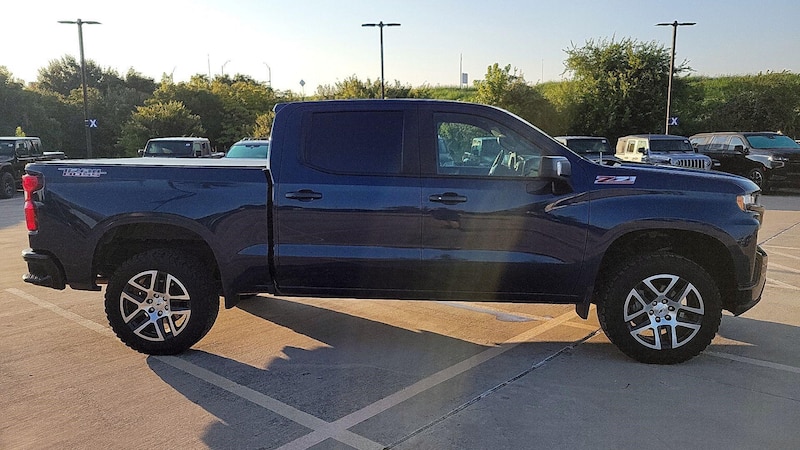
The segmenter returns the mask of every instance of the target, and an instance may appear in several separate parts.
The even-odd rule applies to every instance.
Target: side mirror
[[[144,154],[145,150],[143,149],[138,149],[137,152],[139,156],[144,156]]]
[[[558,156],[542,156],[539,169],[539,177],[546,178],[556,179],[564,177],[569,177],[571,174],[571,165],[569,161],[566,157]]]
[[[742,145],[735,145],[733,149],[736,153],[748,154],[750,152]]]

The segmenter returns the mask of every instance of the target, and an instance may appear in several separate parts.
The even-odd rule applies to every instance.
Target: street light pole
[[[670,23],[659,23],[655,26],[673,26],[672,40],[670,64],[670,68],[668,80],[668,88],[666,109],[665,134],[669,135],[670,119],[670,114],[671,98],[673,75],[675,68],[674,62],[675,54],[676,35],[678,26],[691,26],[697,24],[688,22],[680,23],[676,21]]]
[[[82,25],[87,24],[100,24],[100,22],[94,21],[82,21],[80,18],[75,21],[58,21],[58,23],[67,24],[78,24],[79,44],[80,54],[81,74],[83,97],[84,123],[86,132],[87,159],[92,157],[92,150],[90,124],[88,113],[87,86],[86,75],[82,29]]]
[[[272,86],[271,83],[271,67],[265,62],[262,63],[267,67],[268,71],[268,85],[271,89]]]
[[[362,24],[362,27],[376,27],[376,26],[380,28],[380,41],[381,63],[381,98],[385,98],[384,75],[384,62],[383,39],[383,28],[387,26],[400,26],[400,23],[383,23],[382,21],[378,23],[368,23]]]

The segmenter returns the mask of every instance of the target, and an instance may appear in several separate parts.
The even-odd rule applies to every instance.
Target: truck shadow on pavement
[[[241,302],[239,308],[270,323],[309,337],[322,344],[311,350],[289,346],[283,348],[280,356],[273,354],[260,367],[195,349],[180,355],[180,359],[305,413],[330,423],[361,410],[431,375],[444,370],[490,348],[428,331],[414,331],[322,308],[271,297]],[[774,377],[780,384],[787,374],[778,370],[758,366],[755,370],[731,370],[731,364],[743,364],[713,356],[700,356],[686,363],[673,366],[644,365],[628,359],[601,336],[563,353],[548,363],[544,372],[535,378],[518,376],[533,371],[532,366],[570,344],[563,342],[540,342],[523,344],[425,391],[388,410],[350,428],[354,432],[385,445],[401,439],[503,383],[546,384],[555,379],[599,384],[605,389],[610,383],[627,384],[676,377],[727,379],[747,385],[763,382],[764,377]],[[275,448],[306,435],[312,430],[291,419],[234,394],[207,380],[200,380],[173,365],[164,357],[148,357],[148,366],[167,384],[218,419],[207,427],[203,440],[210,448]],[[712,345],[707,351],[719,354],[734,354],[800,368],[800,350],[794,344],[800,340],[800,327],[737,317],[724,316],[720,334],[725,343]],[[580,416],[576,416],[574,424],[564,423],[563,429],[581,429]],[[571,394],[580,403],[589,386]],[[660,396],[657,384],[648,387],[648,395]],[[535,398],[517,398],[514,402],[536,402]],[[259,338],[248,338],[248,345],[258,345]],[[665,400],[672,394],[665,389]]]
[[[319,342],[321,347],[310,350],[289,346],[283,347],[279,355],[270,355],[261,368],[202,351],[191,351],[181,354],[180,358],[327,422],[332,422],[378,401],[422,379],[482,352],[488,347],[425,331],[413,331],[326,309],[271,297],[261,297],[242,301],[237,307],[268,322],[267,326],[285,327]],[[282,445],[308,433],[308,429],[277,414],[237,398],[217,387],[187,379],[188,375],[167,364],[160,357],[148,357],[148,363],[153,371],[191,401],[201,406],[220,419],[220,423],[211,425],[204,440],[211,448],[245,447],[270,448]],[[433,409],[454,407],[464,398],[479,394],[488,387],[464,375],[424,394]],[[413,430],[418,423],[417,419],[404,423],[395,423],[385,429],[388,441]],[[258,346],[258,338],[252,338],[247,341]]]

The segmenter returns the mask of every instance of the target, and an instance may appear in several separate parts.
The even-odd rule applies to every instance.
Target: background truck
[[[229,308],[243,295],[261,293],[290,296],[538,302],[576,304],[576,312],[585,319],[593,302],[605,333],[628,356],[647,363],[674,363],[688,360],[709,345],[720,324],[722,309],[739,315],[759,302],[766,278],[767,256],[756,243],[764,209],[758,204],[759,190],[750,180],[726,174],[628,164],[602,167],[577,155],[531,125],[502,110],[483,105],[429,100],[295,102],[277,105],[268,159],[148,159],[64,161],[29,164],[24,182],[30,247],[22,254],[29,267],[24,280],[43,287],[97,290],[106,283],[105,308],[112,329],[130,348],[153,355],[183,352],[203,337],[216,320],[220,294]],[[441,158],[441,150],[458,153],[471,147],[474,138],[494,136],[499,148],[490,168],[479,161]]]
[[[218,158],[224,156],[224,152],[213,152],[209,139],[201,137],[162,137],[148,140],[144,148],[138,151],[139,156],[150,157],[191,158]]]
[[[65,153],[58,151],[43,151],[41,140],[37,137],[26,137],[10,136],[8,137],[0,137],[0,198],[10,198],[15,194],[18,187],[21,186],[21,178],[24,172],[25,165],[31,162],[44,160],[65,159]]]

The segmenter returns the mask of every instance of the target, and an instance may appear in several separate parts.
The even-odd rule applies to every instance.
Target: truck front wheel
[[[683,362],[696,356],[710,344],[719,327],[721,319],[721,303],[719,291],[708,272],[689,259],[674,254],[657,253],[640,256],[619,267],[605,284],[598,290],[598,317],[605,334],[623,353],[640,362],[660,364],[671,364]]]
[[[217,317],[219,309],[219,299],[209,272],[196,258],[179,251],[168,249],[156,249],[139,254],[124,262],[110,278],[105,295],[105,311],[112,329],[126,345],[139,352],[155,355],[177,354],[186,350],[196,343],[209,331]]]

